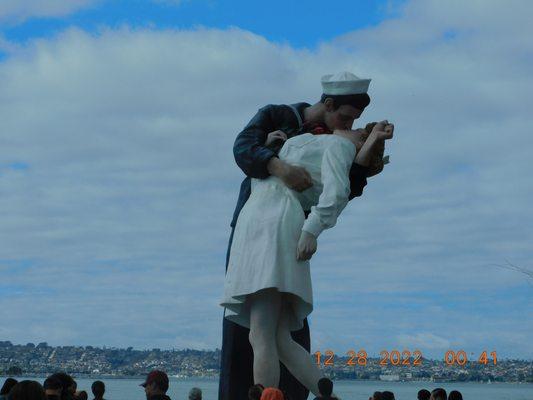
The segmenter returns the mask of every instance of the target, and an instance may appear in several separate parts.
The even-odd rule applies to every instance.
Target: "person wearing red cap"
[[[260,400],[284,400],[284,397],[282,391],[276,388],[272,387],[268,387],[263,390]]]
[[[140,384],[140,386],[144,386],[147,400],[171,400],[169,396],[165,395],[169,387],[169,380],[167,374],[163,371],[157,370],[153,370],[148,374],[146,379],[144,383]]]

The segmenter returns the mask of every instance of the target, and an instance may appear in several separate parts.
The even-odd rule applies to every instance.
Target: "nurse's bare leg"
[[[288,295],[283,292],[282,299],[281,313],[276,334],[277,347],[280,361],[284,364],[294,377],[317,397],[320,397],[318,386],[318,380],[324,376],[321,370],[319,369],[310,353],[298,343],[292,339],[289,328],[288,317],[290,311],[290,299]]]
[[[275,289],[270,288],[261,290],[250,296],[250,329],[249,340],[252,347],[254,356],[253,367],[254,384],[260,383],[266,387],[278,387],[280,376],[280,369],[279,360],[276,342],[276,333],[280,311],[281,303],[281,294]]]

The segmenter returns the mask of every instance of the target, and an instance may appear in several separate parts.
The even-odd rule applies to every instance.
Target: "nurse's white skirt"
[[[290,331],[303,328],[303,320],[312,312],[313,306],[312,289],[309,260],[296,261],[297,246],[305,218],[304,212],[294,192],[276,177],[272,176],[265,179],[251,179],[251,195],[239,214],[234,231],[228,266],[225,278],[223,298],[220,305],[225,307],[225,318],[250,329],[250,312],[248,295],[267,288],[275,288],[280,292],[289,293],[290,309]]]

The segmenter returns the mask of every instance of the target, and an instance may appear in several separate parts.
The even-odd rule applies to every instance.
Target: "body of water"
[[[380,391],[387,390],[394,392],[396,400],[416,400],[418,390],[424,388],[430,390],[441,386],[448,392],[452,390],[459,390],[463,395],[464,400],[533,400],[533,384],[494,383],[490,384],[478,383],[447,383],[413,382],[358,381],[347,380],[334,382],[335,392],[344,400],[367,400],[376,389]],[[201,388],[203,392],[203,400],[217,400],[218,394],[218,379],[196,379],[192,378],[184,379],[171,377],[168,394],[172,400],[187,400],[189,390],[195,386]],[[116,379],[102,378],[106,385],[105,400],[145,400],[144,388],[139,386],[143,381],[142,379]],[[78,385],[78,390],[86,390],[89,395],[89,399],[93,399],[90,389],[92,382],[97,379],[76,378]],[[37,380],[42,384],[45,378],[25,377],[17,377],[18,380],[28,379]],[[315,398],[310,394],[309,399]],[[0,381],[3,384],[4,376]]]

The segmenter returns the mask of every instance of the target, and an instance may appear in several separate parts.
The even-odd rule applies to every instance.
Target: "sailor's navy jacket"
[[[251,178],[265,179],[270,175],[267,169],[268,163],[272,157],[276,156],[281,146],[265,146],[268,133],[278,130],[283,131],[289,138],[306,132],[301,123],[303,119],[303,110],[311,105],[307,103],[296,103],[291,106],[287,105],[268,105],[260,109],[257,113],[235,139],[233,150],[236,163],[246,175],[241,185],[238,199],[231,223],[231,227],[235,226],[239,214],[250,195],[251,185]],[[351,192],[349,198],[350,200],[361,195],[367,183],[366,177],[369,169],[353,162],[350,172],[350,182]],[[301,120],[296,116],[295,111],[299,113]],[[310,210],[305,210],[306,217]]]

